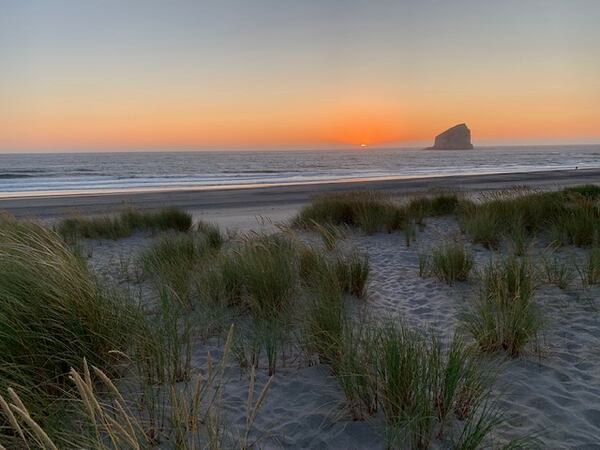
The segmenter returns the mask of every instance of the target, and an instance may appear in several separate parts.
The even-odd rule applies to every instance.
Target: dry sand
[[[549,284],[541,284],[535,298],[544,311],[546,320],[541,352],[532,352],[512,361],[496,355],[489,360],[500,367],[494,393],[506,416],[506,421],[497,431],[496,437],[501,440],[527,435],[539,437],[541,448],[560,449],[600,449],[600,304],[600,288],[584,289],[578,277],[565,291]],[[477,292],[477,278],[450,287],[434,278],[421,278],[418,274],[418,256],[446,238],[461,238],[454,218],[432,218],[410,247],[406,247],[402,233],[366,235],[352,233],[338,245],[343,250],[358,249],[369,256],[372,268],[366,307],[374,317],[397,317],[424,331],[432,329],[446,339],[456,330],[462,312]],[[383,421],[379,414],[366,421],[352,421],[344,409],[344,395],[338,383],[325,366],[311,366],[302,360],[294,360],[278,371],[264,405],[256,420],[253,437],[259,438],[263,448],[378,449],[384,448]],[[125,240],[93,242],[90,263],[100,273],[146,295],[123,269],[149,241],[148,237],[140,235]],[[234,429],[243,429],[248,378],[233,364],[229,369],[225,400],[228,424]],[[193,364],[201,368],[208,352],[218,353],[223,342],[199,341],[195,344]],[[479,246],[468,244],[473,249],[478,266],[483,267],[495,255]],[[569,247],[560,251],[559,257],[571,263],[581,261],[583,250]],[[541,244],[532,253],[540,259],[547,251]],[[258,389],[266,382],[265,369],[258,373]],[[246,229],[255,219],[246,217],[237,227]],[[303,239],[317,241],[316,236],[304,235]]]

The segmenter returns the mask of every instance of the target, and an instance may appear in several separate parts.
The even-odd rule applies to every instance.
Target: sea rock
[[[427,149],[452,150],[456,150],[473,149],[473,146],[471,142],[471,133],[467,125],[463,123],[452,127],[435,137],[434,146]]]

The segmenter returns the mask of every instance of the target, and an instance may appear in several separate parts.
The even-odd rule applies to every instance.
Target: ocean
[[[103,153],[0,154],[0,196],[5,197],[53,193],[202,188],[209,189],[227,186],[277,185],[370,179],[427,177],[434,176],[539,171],[581,168],[600,168],[600,145],[581,146],[554,146],[488,147],[465,151],[443,151],[412,149],[378,149],[286,151],[158,152]]]

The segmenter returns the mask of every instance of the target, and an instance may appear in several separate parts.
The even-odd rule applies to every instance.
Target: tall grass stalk
[[[415,222],[412,220],[407,220],[405,224],[404,230],[404,234],[405,242],[406,247],[410,247],[412,242],[416,239],[416,235]]]
[[[84,261],[73,253],[58,235],[38,224],[5,218],[0,221],[0,392],[5,392],[11,385],[28,406],[30,416],[52,435],[51,423],[57,426],[68,417],[59,419],[66,409],[58,401],[70,385],[67,380],[69,368],[79,366],[82,357],[104,370],[113,372],[119,360],[117,352],[129,352],[142,335],[144,319],[140,311],[127,300],[103,288],[91,274]]]
[[[256,418],[263,404],[272,383],[271,377],[258,392],[254,370],[251,373],[247,397],[245,423],[238,433],[226,429],[222,421],[222,395],[225,382],[225,368],[233,340],[233,327],[227,337],[221,359],[213,363],[210,358],[202,376],[198,376],[194,383],[187,383],[183,386],[171,384],[165,387],[169,405],[169,429],[160,432],[147,428],[145,405],[131,402],[126,394],[118,389],[110,377],[96,366],[89,367],[85,359],[81,370],[70,369],[68,377],[74,391],[69,401],[80,410],[79,420],[73,430],[59,440],[54,438],[41,421],[37,421],[27,405],[27,399],[21,397],[12,389],[8,388],[8,398],[0,397],[0,410],[12,418],[9,424],[15,438],[15,445],[24,448],[45,448],[51,450],[65,447],[107,450],[118,448],[138,449],[153,448],[166,438],[182,450],[197,450],[205,448],[251,448],[257,444],[257,440],[251,438]]]

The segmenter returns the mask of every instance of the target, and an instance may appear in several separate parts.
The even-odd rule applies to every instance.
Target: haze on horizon
[[[20,1],[0,0],[0,56],[2,63],[0,90],[0,152],[152,149],[281,148],[412,145],[430,144],[435,134],[456,123],[468,122],[475,144],[590,143],[600,142],[600,2],[593,0],[507,0],[502,2],[422,0],[307,0],[292,2],[273,0],[134,1],[130,0],[40,0]]]

